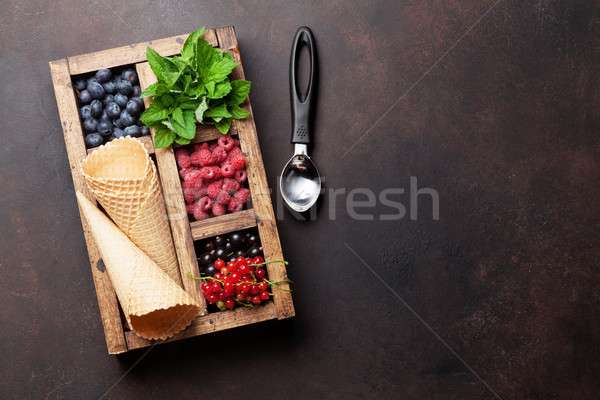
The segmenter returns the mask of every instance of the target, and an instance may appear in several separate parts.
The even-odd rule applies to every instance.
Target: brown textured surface
[[[358,1],[285,3],[257,2],[124,2],[7,2],[0,10],[1,119],[0,148],[0,243],[1,363],[0,398],[98,398],[111,388],[106,397],[256,398],[263,393],[276,393],[282,398],[429,398],[452,399],[493,398],[493,394],[343,245],[347,243],[503,399],[595,398],[600,388],[600,271],[600,212],[598,207],[600,167],[600,66],[599,61],[600,11],[595,1],[501,1],[342,159],[342,154],[443,55],[493,3],[489,1],[379,2],[361,6]],[[425,199],[416,221],[355,221],[345,212],[345,196],[324,196],[316,222],[296,222],[273,194],[282,244],[295,285],[296,319],[225,332],[156,347],[115,386],[111,387],[145,352],[119,357],[107,355],[48,67],[51,60],[188,32],[200,27],[236,26],[247,78],[253,81],[251,99],[270,186],[291,154],[287,66],[292,37],[298,25],[312,27],[321,60],[314,157],[329,189],[368,187],[377,192],[388,187],[409,188],[409,176],[418,176],[419,187],[434,187],[440,194],[440,221],[433,221]],[[378,205],[375,216],[394,212],[390,207]]]

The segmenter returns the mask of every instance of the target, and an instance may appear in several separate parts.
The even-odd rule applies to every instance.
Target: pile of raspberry
[[[229,136],[223,136],[217,140],[194,145],[193,148],[180,148],[175,151],[175,158],[180,169],[179,173],[183,180],[182,185],[187,210],[196,220],[200,220],[242,210],[248,199],[251,192],[245,186],[247,175],[245,168],[246,160],[239,146],[239,141]]]

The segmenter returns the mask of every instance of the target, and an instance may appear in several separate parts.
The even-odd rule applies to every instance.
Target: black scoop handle
[[[316,93],[317,63],[317,56],[315,42],[312,32],[308,27],[303,26],[299,28],[295,35],[291,53],[290,64],[290,88],[292,112],[292,143],[309,144],[312,133],[314,106]],[[308,86],[306,93],[299,93],[296,77],[297,75],[298,59],[302,45],[307,45],[309,50],[310,64],[310,72]]]

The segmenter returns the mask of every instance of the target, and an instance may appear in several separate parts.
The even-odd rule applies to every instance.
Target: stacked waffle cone
[[[81,164],[82,173],[92,193],[117,226],[170,277],[181,286],[181,279],[166,212],[155,165],[142,144],[133,138],[125,137],[111,142],[101,147],[88,156]]]
[[[186,328],[193,320],[199,311],[199,307],[195,301],[142,251],[113,223],[79,191],[77,197],[82,213],[94,238],[116,292],[126,318],[133,331],[147,339],[166,339]]]

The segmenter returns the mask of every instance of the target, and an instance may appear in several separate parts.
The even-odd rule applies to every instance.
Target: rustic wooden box
[[[149,136],[141,138],[149,153],[154,154],[164,195],[172,233],[185,290],[201,304],[201,312],[187,329],[169,340],[156,342],[167,342],[273,319],[282,319],[294,316],[295,312],[290,292],[273,290],[272,300],[261,306],[209,313],[202,295],[201,282],[185,277],[188,272],[193,276],[200,276],[193,241],[257,226],[266,261],[283,260],[282,252],[249,99],[241,106],[251,112],[247,119],[233,121],[230,134],[238,136],[241,148],[247,159],[248,184],[251,192],[252,208],[234,213],[189,223],[173,148],[155,149]],[[142,90],[154,82],[156,78],[146,60],[146,47],[150,46],[163,56],[178,55],[188,34],[173,37],[77,56],[50,62],[50,67],[75,189],[83,192],[94,202],[79,168],[81,162],[92,149],[86,151],[83,131],[72,81],[73,76],[93,72],[103,68],[110,68],[131,65],[137,69]],[[82,223],[88,250],[92,273],[109,354],[115,354],[152,345],[155,341],[146,340],[127,328],[121,316],[117,297],[86,223],[82,217]],[[234,27],[225,27],[206,31],[203,37],[214,46],[230,53],[240,65],[232,72],[231,79],[245,79]],[[193,143],[216,139],[222,135],[213,126],[198,126]],[[267,264],[267,273],[272,281],[288,279],[284,263]],[[145,99],[147,107],[149,99]]]

